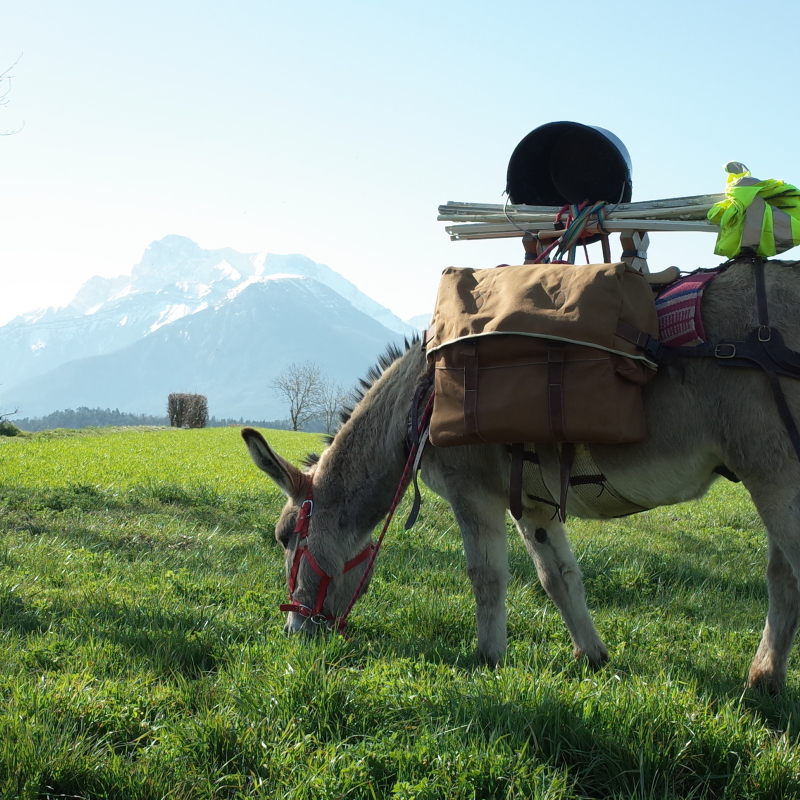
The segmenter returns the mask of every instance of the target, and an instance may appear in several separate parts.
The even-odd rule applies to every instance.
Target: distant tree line
[[[48,415],[41,417],[15,419],[14,423],[23,430],[33,432],[58,428],[78,429],[88,427],[125,426],[169,426],[169,417],[122,412],[118,409],[80,407],[76,410],[68,409],[61,411],[56,411]]]
[[[170,426],[169,417],[141,414],[135,414],[108,409],[81,407],[75,410],[69,409],[54,412],[42,417],[14,419],[14,425],[23,430],[33,432],[58,428],[78,429],[88,427],[127,426]],[[291,430],[291,420],[256,420],[241,418],[217,418],[213,415],[208,422],[208,427],[246,426],[282,430]],[[324,428],[321,423],[317,425],[308,425],[305,429],[323,433]],[[12,414],[0,414],[0,421],[6,421]]]
[[[290,420],[256,420],[246,419],[242,417],[238,418],[217,418],[213,416],[209,419],[207,427],[245,427],[266,428],[280,430],[291,430],[291,424]]]

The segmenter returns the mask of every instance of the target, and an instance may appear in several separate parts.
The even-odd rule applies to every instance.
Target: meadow
[[[597,673],[573,660],[568,635],[510,524],[509,659],[499,671],[475,665],[474,607],[458,531],[445,503],[426,492],[420,521],[410,533],[402,532],[402,509],[387,537],[370,591],[351,614],[350,641],[338,636],[311,644],[283,637],[279,605],[286,597],[282,555],[272,530],[284,498],[252,464],[236,428],[183,430],[134,428],[47,432],[16,438],[0,437],[0,795],[4,798],[245,798],[429,800],[435,798],[800,798],[800,660],[792,655],[787,688],[776,697],[742,688],[766,615],[766,542],[763,528],[743,487],[719,480],[705,500],[604,523],[570,520],[571,540],[584,572],[590,607],[612,657]],[[316,435],[269,431],[268,440],[294,462],[321,445]]]

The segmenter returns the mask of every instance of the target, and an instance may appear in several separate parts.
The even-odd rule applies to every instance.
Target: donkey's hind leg
[[[585,656],[593,667],[598,667],[608,660],[608,652],[595,627],[587,607],[581,570],[569,546],[563,525],[556,518],[552,518],[552,510],[540,507],[533,509],[525,509],[521,520],[516,523],[527,549],[535,564],[540,581],[549,596],[558,608],[567,627],[574,646],[575,658]]]
[[[767,573],[769,597],[769,609],[766,623],[760,644],[749,671],[748,682],[749,686],[763,686],[773,694],[785,683],[788,657],[800,620],[800,593],[797,580],[793,571],[780,548],[770,540]]]
[[[769,554],[767,572],[769,603],[767,618],[761,641],[749,671],[748,682],[750,686],[762,686],[774,693],[785,683],[788,658],[800,620],[800,495],[797,491],[798,481],[786,482],[789,473],[798,471],[795,464],[793,471],[790,466],[774,483],[766,480],[745,481],[768,532],[769,540]]]

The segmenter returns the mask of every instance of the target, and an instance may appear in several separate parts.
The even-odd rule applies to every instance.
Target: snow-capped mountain
[[[273,419],[286,417],[286,407],[268,383],[291,363],[309,361],[319,364],[324,373],[344,385],[352,385],[372,365],[388,343],[401,344],[403,338],[360,310],[336,292],[313,278],[272,275],[239,280],[223,301],[161,325],[137,341],[111,353],[73,360],[3,391],[3,406],[19,407],[21,416],[39,416],[60,409],[84,406],[117,408],[138,413],[163,414],[168,394],[177,391],[197,392],[207,395],[211,413],[219,416]]]
[[[426,331],[430,326],[432,317],[432,313],[427,313],[425,314],[420,314],[406,320],[405,319],[406,324],[414,328],[419,331]]]
[[[23,382],[75,360],[112,353],[130,345],[185,317],[226,304],[251,285],[284,275],[296,275],[312,278],[332,289],[356,308],[396,333],[409,336],[417,332],[385,308],[359,291],[353,284],[329,268],[301,255],[243,254],[229,248],[205,250],[187,237],[169,235],[151,244],[130,274],[111,278],[96,276],[87,281],[68,305],[60,308],[50,308],[19,316],[0,328],[0,377],[5,399],[11,389]]]

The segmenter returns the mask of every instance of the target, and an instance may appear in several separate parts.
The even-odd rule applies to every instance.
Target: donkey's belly
[[[583,444],[577,444],[570,474],[570,483],[567,496],[567,512],[575,517],[599,519],[611,519],[647,510],[650,506],[632,502],[621,493],[601,470],[594,459],[588,446]],[[539,464],[526,460],[523,477],[523,490],[526,504],[542,502],[557,509],[560,495],[560,473],[559,452],[555,445],[527,445],[526,449],[535,450]]]
[[[647,508],[653,508],[693,500],[703,495],[717,477],[713,470],[722,463],[709,449],[698,449],[680,454],[660,452],[649,442],[639,444],[623,445],[592,445],[590,449],[598,467],[618,493],[631,502]]]

